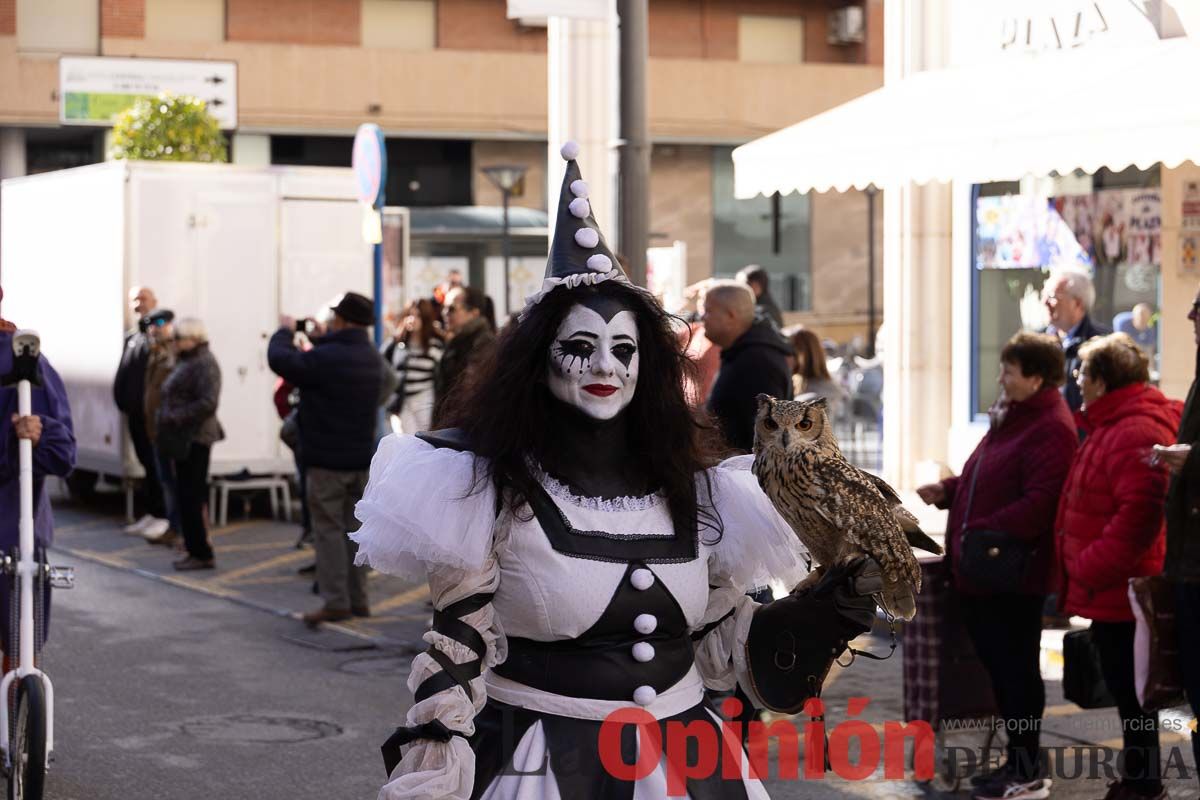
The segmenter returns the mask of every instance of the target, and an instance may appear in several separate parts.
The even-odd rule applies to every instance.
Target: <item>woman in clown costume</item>
[[[819,689],[833,659],[872,622],[878,569],[871,561],[828,572],[819,588],[759,606],[745,594],[772,579],[795,585],[806,569],[796,537],[761,492],[749,470],[750,455],[719,462],[707,444],[709,430],[690,413],[682,386],[691,365],[679,346],[671,319],[648,293],[628,282],[605,243],[589,207],[587,191],[570,142],[562,151],[567,163],[546,279],[516,322],[505,329],[489,371],[461,399],[453,429],[384,439],[374,460],[366,493],[357,507],[359,562],[391,574],[427,577],[436,611],[426,651],[415,658],[408,682],[416,703],[383,749],[389,776],[378,797],[518,800],[667,798],[670,760],[635,775],[611,768],[614,755],[631,766],[651,743],[644,726],[624,725],[601,754],[601,726],[612,713],[637,709],[663,729],[669,721],[713,726],[721,743],[711,775],[682,779],[691,798],[765,798],[765,789],[748,772],[740,740],[721,732],[720,718],[705,700],[705,689],[742,691],[758,706],[796,713]]]

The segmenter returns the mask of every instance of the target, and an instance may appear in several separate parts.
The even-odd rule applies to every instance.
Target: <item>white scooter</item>
[[[17,668],[6,673],[0,681],[0,744],[10,800],[42,800],[46,770],[53,747],[53,686],[47,675],[35,666],[39,632],[44,631],[45,611],[42,595],[47,580],[55,588],[71,588],[75,581],[72,567],[51,567],[35,559],[32,442],[19,439],[20,514],[19,541],[15,554],[6,554],[0,561],[0,572],[10,578],[10,609],[19,609],[19,624],[16,634]],[[41,385],[38,364],[41,344],[35,331],[18,331],[13,338],[13,371],[0,382],[7,387],[16,384],[18,392],[18,414],[23,417],[32,414],[32,385]],[[16,682],[15,703],[9,696]]]

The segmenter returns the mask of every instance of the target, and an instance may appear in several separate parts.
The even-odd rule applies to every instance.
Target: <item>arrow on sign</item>
[[[215,75],[210,77],[204,78],[205,82],[211,83],[217,85],[223,83],[225,79],[218,75]]]

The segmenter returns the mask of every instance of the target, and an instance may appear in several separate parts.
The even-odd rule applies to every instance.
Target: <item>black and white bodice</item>
[[[601,719],[617,707],[634,703],[656,714],[670,715],[695,704],[702,697],[703,683],[694,665],[690,632],[701,625],[709,600],[708,549],[697,530],[675,531],[665,499],[659,496],[605,500],[577,497],[551,478],[541,478],[545,494],[531,500],[533,519],[522,519],[520,514],[506,514],[499,524],[507,527],[505,547],[498,554],[500,581],[493,602],[508,639],[508,657],[488,678],[489,695],[502,701],[561,714],[558,700],[539,696],[545,693],[570,697],[574,715]]]
[[[757,486],[747,458],[729,461],[697,477],[698,499],[720,515],[722,531],[704,524],[676,525],[662,496],[606,500],[578,497],[547,475],[540,478],[541,491],[523,509],[504,508],[468,453],[436,448],[413,437],[385,438],[372,464],[370,483],[356,512],[363,525],[352,537],[359,545],[359,562],[393,574],[428,577],[434,604],[442,616],[461,612],[458,619],[425,634],[431,650],[415,658],[408,684],[416,700],[405,721],[415,728],[435,723],[461,735],[412,745],[380,797],[439,796],[467,798],[481,795],[475,772],[496,768],[491,755],[472,751],[468,740],[498,704],[550,720],[572,719],[593,726],[618,709],[640,707],[659,720],[699,712],[705,687],[729,690],[746,675],[742,647],[754,607],[744,592],[775,578],[794,586],[804,572],[798,541]],[[486,797],[527,797],[492,789]]]

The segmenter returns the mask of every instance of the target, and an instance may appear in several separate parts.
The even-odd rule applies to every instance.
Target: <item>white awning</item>
[[[1194,39],[1183,37],[1136,47],[1102,48],[919,73],[734,150],[736,196],[744,198],[762,194],[892,187],[909,182],[964,180],[977,183],[1018,179],[1026,175],[1068,174],[1075,170],[1146,168],[1160,162],[1170,168],[1188,160],[1200,164],[1200,48]]]

